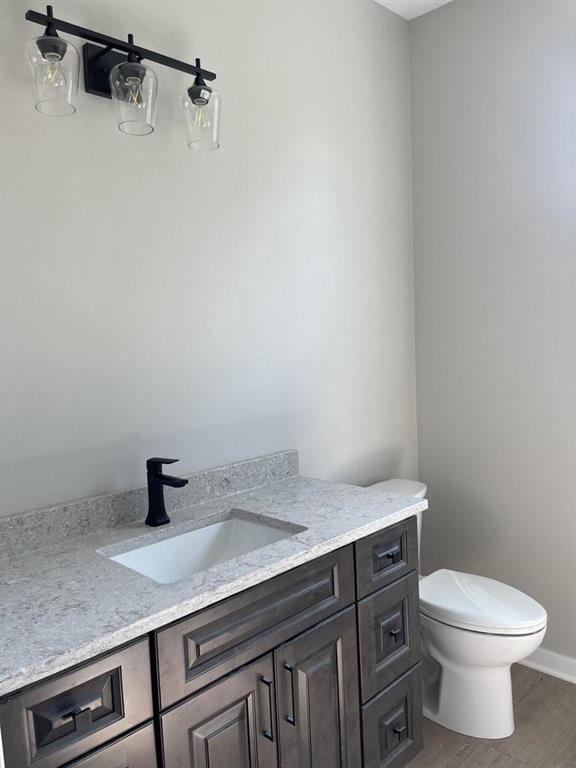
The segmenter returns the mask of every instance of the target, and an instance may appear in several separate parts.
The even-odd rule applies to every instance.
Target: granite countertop
[[[380,491],[305,478],[292,473],[297,467],[297,453],[285,452],[271,457],[281,457],[283,472],[269,471],[264,485],[209,499],[170,511],[172,524],[155,530],[145,526],[142,520],[114,519],[114,525],[85,532],[86,525],[79,525],[77,531],[69,524],[63,537],[47,523],[46,546],[36,539],[33,549],[17,548],[0,559],[0,697],[116,647],[171,622],[426,509],[427,500],[395,498]],[[112,555],[222,519],[237,509],[248,516],[263,515],[273,525],[289,524],[296,534],[172,584],[160,584],[108,558]],[[15,515],[11,522],[29,531],[35,518]],[[52,508],[40,519],[63,521]],[[230,466],[241,475],[240,464]],[[142,511],[133,508],[129,517]]]

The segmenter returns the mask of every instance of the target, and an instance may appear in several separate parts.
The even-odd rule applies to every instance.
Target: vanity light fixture
[[[82,50],[85,89],[87,93],[113,99],[118,128],[130,136],[141,136],[153,132],[158,86],[156,74],[141,61],[148,60],[193,75],[194,82],[181,99],[189,147],[198,150],[210,150],[219,148],[220,96],[207,82],[215,80],[216,74],[201,68],[200,58],[192,65],[135,45],[132,34],[124,41],[54,18],[52,6],[48,5],[46,15],[30,10],[25,13],[26,20],[46,26],[44,35],[28,42],[26,54],[32,74],[36,109],[46,115],[72,115],[76,110],[76,101],[79,65],[79,56],[75,46],[58,36],[58,31],[86,40]]]

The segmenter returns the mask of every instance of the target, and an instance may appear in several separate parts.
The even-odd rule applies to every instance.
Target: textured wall
[[[576,658],[576,504],[573,485],[576,467],[576,139],[576,2],[493,0],[459,0],[411,23],[413,84],[415,232],[419,454],[422,479],[429,483],[430,511],[424,523],[424,565],[429,571],[443,565],[501,579],[535,596],[549,611],[549,630],[544,645],[549,649]]]
[[[303,472],[325,478],[362,483],[392,475],[416,475],[408,23],[369,0],[345,2],[157,2],[57,2],[56,15],[119,37],[131,31],[142,45],[188,60],[199,54],[207,68],[217,70],[223,101],[222,150],[204,155],[189,152],[179,121],[178,97],[190,81],[185,75],[153,65],[161,81],[157,130],[151,137],[130,139],[115,129],[110,102],[81,93],[78,113],[73,118],[46,118],[34,112],[23,53],[26,40],[42,30],[24,21],[29,1],[2,3],[0,128],[3,138],[1,247],[1,513],[7,513],[143,483],[144,458],[154,454],[179,456],[185,472],[293,446],[300,449]]]

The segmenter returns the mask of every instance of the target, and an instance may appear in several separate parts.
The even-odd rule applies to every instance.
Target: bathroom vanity
[[[348,543],[267,578],[255,579],[253,585],[220,600],[215,587],[212,599],[202,598],[206,606],[167,622],[155,615],[151,628],[127,642],[5,695],[0,699],[0,723],[6,768],[243,768],[400,768],[421,749],[422,715],[418,618],[417,531],[412,509],[422,510],[426,504],[379,499],[380,515],[369,526],[349,522]],[[311,482],[298,477],[276,491],[298,488],[297,496],[310,504]],[[127,588],[145,578],[116,563],[109,565]],[[376,510],[377,498],[359,488],[350,496]],[[326,508],[327,483],[322,486],[324,509],[334,517],[335,499],[344,487],[335,485],[331,511]],[[302,526],[302,516],[292,515],[293,524]],[[283,546],[293,548],[300,533]],[[165,585],[154,585],[155,590],[171,590]],[[191,579],[188,588],[193,591],[197,582]],[[357,537],[367,526],[372,532]]]

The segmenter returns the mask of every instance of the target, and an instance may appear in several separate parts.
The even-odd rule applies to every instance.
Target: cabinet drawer
[[[354,602],[353,552],[349,546],[281,575],[225,600],[171,626],[157,632],[156,636],[161,708],[166,708],[253,659],[265,653],[286,640]]]
[[[141,729],[114,742],[79,760],[67,765],[66,768],[157,768],[158,764],[156,753],[154,726],[150,724]]]
[[[171,710],[161,717],[165,768],[277,768],[277,756],[274,689],[272,656],[268,655],[219,682]]]
[[[369,703],[362,708],[364,753],[364,768],[399,768],[409,762],[422,748],[422,701],[420,664],[418,664]]]
[[[366,702],[417,662],[420,656],[418,581],[417,572],[413,572],[358,603],[358,618],[361,676],[362,701]]]
[[[417,521],[415,515],[393,526],[362,539],[355,544],[356,552],[356,580],[358,600],[389,584],[418,567],[418,552]]]
[[[0,704],[0,721],[6,765],[10,768],[55,768],[71,761],[136,726],[152,717],[151,677],[148,640],[144,639],[124,649],[25,690]]]

